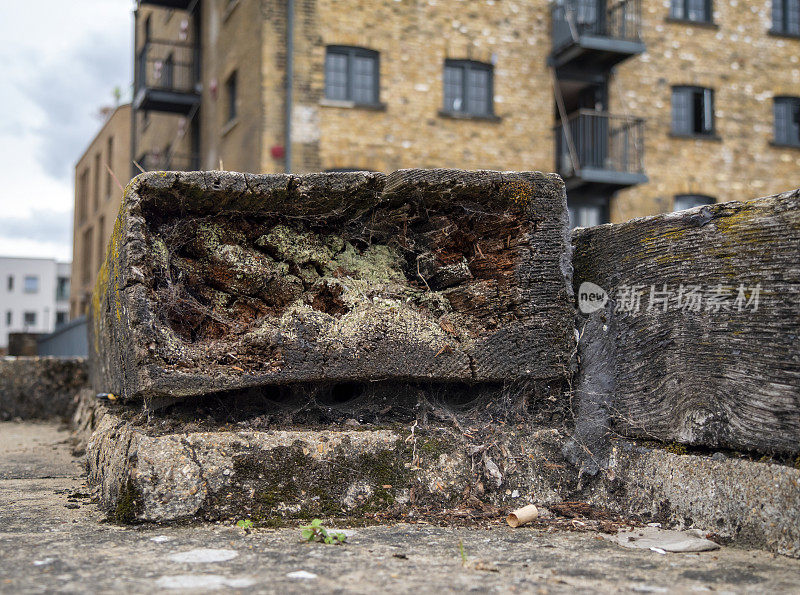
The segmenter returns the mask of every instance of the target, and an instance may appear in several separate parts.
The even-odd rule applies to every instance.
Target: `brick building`
[[[69,303],[70,318],[76,318],[84,313],[92,291],[97,271],[99,270],[120,204],[121,194],[118,184],[125,184],[130,178],[130,150],[131,106],[127,104],[117,107],[109,113],[103,126],[77,163],[75,170],[75,202],[73,216],[73,254]]]
[[[763,195],[797,186],[800,167],[800,0],[444,0],[140,0],[135,15],[135,73],[130,154],[145,169],[223,169],[266,173],[361,169],[388,171],[406,167],[440,167],[555,170],[565,177],[574,224],[586,225],[621,220],[744,195]]]

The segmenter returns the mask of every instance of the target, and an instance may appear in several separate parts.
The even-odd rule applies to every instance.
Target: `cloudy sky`
[[[86,146],[102,125],[98,109],[114,104],[114,87],[122,89],[125,97],[130,95],[133,0],[30,0],[23,2],[0,1],[0,117],[0,256],[35,256],[71,260],[71,237],[74,166]]]

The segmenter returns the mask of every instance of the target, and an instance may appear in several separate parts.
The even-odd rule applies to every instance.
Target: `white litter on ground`
[[[230,578],[218,575],[210,574],[203,574],[201,575],[183,575],[163,576],[156,581],[156,585],[163,589],[169,589],[176,590],[180,589],[203,590],[214,590],[222,588],[231,588],[235,589],[252,587],[256,582],[248,578]]]
[[[676,553],[699,552],[717,550],[720,546],[716,543],[705,538],[703,533],[697,529],[685,531],[665,530],[655,527],[647,527],[637,528],[631,531],[620,532],[615,535],[604,536],[604,539],[615,542],[623,547],[635,549],[648,549],[660,554],[668,552]]]
[[[176,553],[169,556],[170,560],[177,562],[192,563],[205,563],[222,562],[230,560],[238,556],[237,552],[233,550],[223,549],[195,549],[184,552]]]
[[[294,571],[287,574],[286,577],[292,579],[299,579],[303,580],[303,579],[307,580],[316,579],[317,575],[313,573],[303,570]]]

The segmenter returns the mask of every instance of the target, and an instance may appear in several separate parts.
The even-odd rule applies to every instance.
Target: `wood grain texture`
[[[573,231],[575,288],[587,280],[607,290],[611,299],[604,308],[581,319],[580,368],[591,373],[581,373],[576,391],[585,411],[606,412],[613,430],[625,435],[708,447],[772,453],[800,452],[800,190],[747,202],[731,202],[616,224]],[[640,311],[625,311],[623,289],[641,285]],[[760,287],[759,304],[735,301],[742,286],[749,301],[754,287]],[[693,286],[699,287],[701,306],[697,311],[687,290]],[[605,423],[597,418],[594,428]]]
[[[91,377],[96,390],[116,392],[126,399],[193,396],[218,391],[297,382],[340,382],[386,380],[449,382],[500,382],[531,379],[567,380],[573,348],[570,249],[564,187],[559,177],[532,172],[466,172],[454,170],[402,170],[387,176],[369,172],[270,176],[216,172],[143,174],[129,184],[94,295],[90,345]]]

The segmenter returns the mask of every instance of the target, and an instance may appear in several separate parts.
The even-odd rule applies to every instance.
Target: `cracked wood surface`
[[[568,378],[572,343],[571,274],[564,185],[558,176],[531,172],[468,172],[456,170],[403,170],[386,175],[371,172],[264,176],[226,172],[152,173],[137,177],[128,187],[94,295],[90,346],[91,376],[94,387],[129,400],[152,397],[178,397],[292,382],[352,382],[382,380],[453,382],[496,382]]]
[[[581,420],[591,435],[609,419],[613,430],[624,435],[710,447],[769,453],[797,453],[800,449],[800,190],[748,202],[731,202],[616,224],[574,231],[575,288],[587,281],[605,288],[611,298],[605,307],[579,322],[583,332],[580,344],[581,374],[576,391],[582,408],[596,417],[594,424]],[[640,287],[639,311],[629,298],[632,287]],[[689,302],[693,287],[698,287],[702,302]],[[758,304],[749,302],[756,287],[760,288]],[[748,302],[736,302],[742,285]]]

